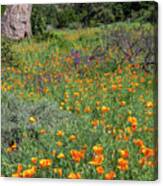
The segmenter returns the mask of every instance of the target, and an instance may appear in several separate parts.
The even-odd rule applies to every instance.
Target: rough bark
[[[1,31],[2,35],[6,36],[6,37],[11,39],[18,40],[23,39],[23,38],[31,36],[31,24],[30,20],[32,8],[32,5],[23,4],[21,5],[9,5],[7,6],[4,14],[1,21]]]

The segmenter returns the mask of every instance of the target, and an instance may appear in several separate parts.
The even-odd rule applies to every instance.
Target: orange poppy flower
[[[59,175],[61,178],[62,174],[62,168],[54,168],[53,171],[54,173]]]
[[[50,159],[41,159],[39,162],[41,168],[47,167],[51,166],[52,162],[52,160]]]
[[[144,156],[143,158],[139,159],[138,163],[142,166],[146,163],[146,158]]]
[[[31,160],[32,163],[36,164],[37,162],[37,157],[32,157]]]
[[[20,177],[20,174],[17,172],[16,172],[12,174],[12,177]]]
[[[97,155],[93,157],[92,161],[89,162],[89,164],[97,166],[102,164],[104,160],[104,155],[100,154],[101,155]]]
[[[66,156],[62,153],[58,154],[57,158],[60,159],[64,159],[65,157]]]
[[[81,174],[79,173],[75,173],[71,172],[68,176],[69,179],[80,179],[81,178]]]
[[[73,93],[74,97],[79,97],[80,95],[80,93],[79,92],[75,92]]]
[[[134,139],[133,142],[136,146],[140,147],[144,146],[144,144],[143,140],[139,139]]]
[[[111,171],[106,174],[105,175],[105,179],[108,180],[112,180],[116,177],[116,173],[113,171]]]
[[[60,141],[57,141],[56,144],[59,148],[60,147],[64,144]]]
[[[112,90],[115,91],[117,89],[117,85],[113,84],[112,86]]]
[[[35,175],[36,171],[36,167],[34,165],[32,168],[24,170],[22,173],[22,177],[29,178],[33,177]]]
[[[93,120],[91,123],[93,127],[95,127],[99,124],[99,120]]]
[[[96,169],[97,173],[100,175],[102,175],[104,172],[104,168],[102,166],[98,166]]]
[[[149,108],[153,108],[154,106],[153,102],[149,101],[146,103],[146,107]]]
[[[101,108],[101,112],[104,113],[111,111],[110,110],[110,108],[106,106],[102,106]]]
[[[137,128],[137,123],[136,125],[135,123],[131,125],[132,131],[135,132]]]
[[[133,117],[129,116],[128,118],[128,122],[132,124],[136,124],[135,125],[137,124],[137,120],[136,117]]]
[[[123,171],[129,170],[128,169],[128,160],[126,160],[123,158],[119,158],[118,161],[118,167],[117,165],[118,169],[119,169]]]
[[[74,135],[70,135],[69,138],[70,141],[75,141],[76,140],[76,136]]]
[[[93,152],[97,155],[102,154],[103,150],[103,149],[102,145],[95,145],[93,148]]]
[[[46,134],[48,132],[44,129],[42,129],[38,132],[41,134]]]
[[[64,134],[62,130],[58,130],[57,132],[57,136],[60,137],[62,137]]]
[[[126,102],[125,101],[121,101],[120,104],[120,106],[125,106],[126,104]]]
[[[155,155],[155,151],[153,149],[146,147],[142,147],[141,151],[145,156],[147,158],[151,157]]]
[[[91,109],[88,105],[86,108],[85,106],[84,112],[86,113],[90,113],[91,111]]]
[[[128,158],[129,156],[128,150],[121,150],[119,151],[122,158]]]

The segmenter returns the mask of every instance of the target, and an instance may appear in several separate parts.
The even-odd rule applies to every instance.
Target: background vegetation
[[[107,24],[126,21],[129,22],[135,22],[146,23],[146,22],[154,24],[157,22],[157,6],[154,1],[149,2],[145,1],[143,2],[126,2],[112,3],[114,2],[106,3],[87,3],[65,4],[56,4],[52,5],[48,4],[42,5],[33,5],[32,18],[31,16],[32,23],[32,27],[33,35],[40,32],[41,34],[48,24],[50,26],[53,28],[73,28],[75,29],[81,27],[93,27],[97,26],[101,24]],[[2,6],[2,16],[6,6]]]

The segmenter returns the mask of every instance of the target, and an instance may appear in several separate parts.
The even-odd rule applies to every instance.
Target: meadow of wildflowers
[[[9,177],[39,177],[56,178],[79,179],[134,180],[155,180],[157,176],[157,104],[156,99],[157,92],[156,71],[144,69],[144,63],[146,55],[146,50],[143,39],[147,37],[153,38],[154,33],[154,29],[152,25],[144,24],[144,26],[137,24],[121,24],[124,35],[115,35],[119,32],[119,25],[108,26],[107,29],[101,28],[91,28],[75,30],[65,30],[55,31],[56,37],[48,39],[43,41],[39,41],[34,38],[27,40],[14,43],[12,49],[18,57],[16,64],[11,65],[2,64],[2,141],[2,175]],[[118,41],[113,40],[119,37]],[[151,47],[153,43],[147,45]],[[129,45],[133,42],[133,46]]]

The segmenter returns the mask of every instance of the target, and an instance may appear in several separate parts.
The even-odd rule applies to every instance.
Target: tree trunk
[[[11,39],[18,40],[22,39],[26,37],[30,37],[31,35],[31,24],[30,20],[32,8],[32,5],[29,5],[24,4],[20,5],[9,5],[7,6],[4,14],[1,21],[1,31],[2,35],[6,36],[6,37]]]

